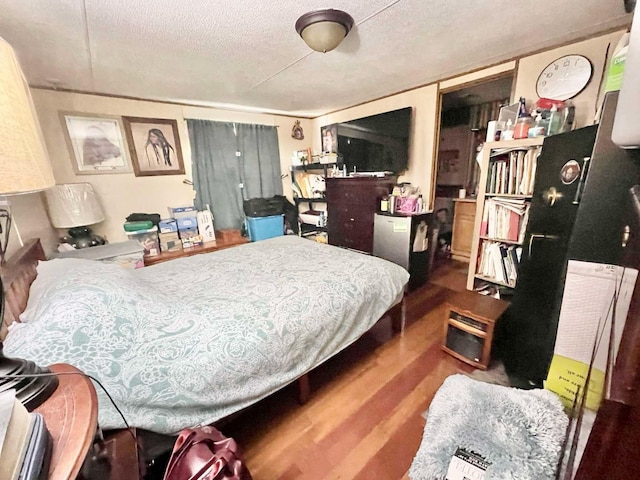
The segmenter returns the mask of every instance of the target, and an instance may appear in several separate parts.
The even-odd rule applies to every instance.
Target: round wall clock
[[[536,88],[537,93],[540,98],[547,98],[555,100],[566,100],[572,98],[581,92],[587,85],[591,79],[593,68],[591,62],[585,57],[581,55],[567,55],[557,59],[544,68],[537,79]]]

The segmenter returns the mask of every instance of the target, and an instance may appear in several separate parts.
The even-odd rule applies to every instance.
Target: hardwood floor
[[[406,300],[405,318],[407,326],[402,334],[391,335],[390,319],[384,319],[352,346],[310,374],[311,399],[302,407],[296,402],[295,388],[291,386],[267,399],[221,428],[226,435],[234,437],[243,448],[247,464],[255,480],[268,479],[403,479],[419,446],[424,426],[423,414],[437,390],[448,375],[470,371],[474,369],[444,353],[440,348],[444,316],[444,304],[453,292],[446,284],[459,290],[461,273],[459,265],[452,264],[438,273],[432,283],[410,294]]]

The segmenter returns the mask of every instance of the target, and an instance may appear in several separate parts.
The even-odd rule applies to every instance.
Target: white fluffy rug
[[[554,479],[568,420],[561,403],[554,393],[544,390],[522,390],[480,382],[463,375],[453,375],[447,378],[436,394],[430,406],[421,444],[408,473],[411,480],[444,479],[450,460],[458,447],[477,453],[491,463],[486,472],[486,479],[533,480]]]

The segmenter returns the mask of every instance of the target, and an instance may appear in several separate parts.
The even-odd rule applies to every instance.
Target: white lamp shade
[[[42,190],[54,185],[55,181],[28,86],[12,48],[7,42],[0,38],[0,194],[7,195]]]
[[[50,220],[52,225],[57,228],[67,228],[91,225],[102,221],[105,219],[103,210],[92,186],[88,183],[76,183],[74,184],[67,184],[57,185],[45,191],[46,198]]]
[[[327,21],[310,24],[301,33],[302,38],[309,47],[316,51],[324,53],[333,50],[340,44],[347,34],[345,27],[339,23]]]

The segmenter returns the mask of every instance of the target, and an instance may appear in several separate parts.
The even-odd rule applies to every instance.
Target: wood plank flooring
[[[291,386],[267,399],[221,428],[226,435],[234,437],[243,448],[248,466],[255,480],[288,479],[404,479],[420,443],[424,426],[423,412],[446,377],[454,373],[471,372],[472,368],[441,351],[440,344],[445,313],[444,304],[454,292],[446,284],[459,289],[463,282],[452,280],[465,274],[460,266],[446,267],[438,285],[429,284],[407,296],[405,312],[406,326],[402,334],[391,335],[390,319],[384,319],[356,343],[310,374],[311,398],[303,407],[296,403],[295,387]]]

